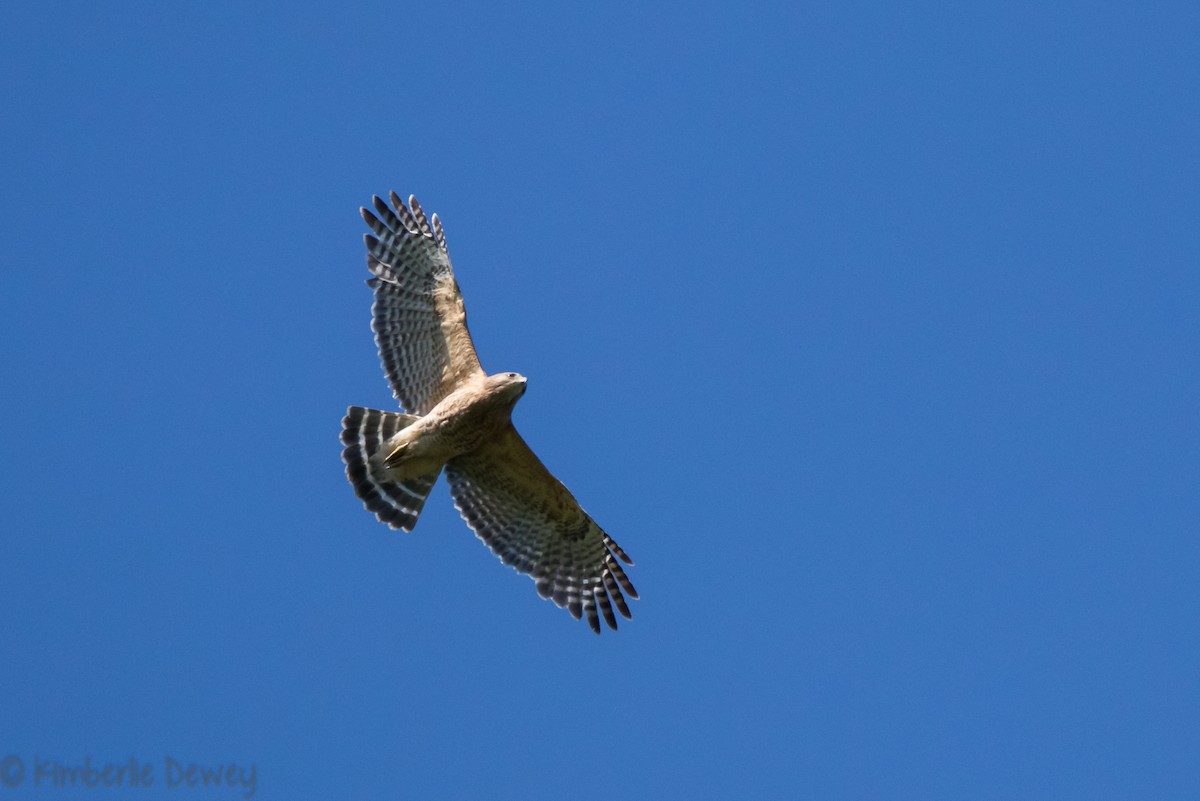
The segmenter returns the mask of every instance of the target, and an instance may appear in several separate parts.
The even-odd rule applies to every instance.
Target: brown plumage
[[[342,437],[347,476],[366,508],[391,527],[411,531],[439,474],[445,470],[453,499],[466,522],[502,561],[532,578],[540,595],[569,610],[576,619],[586,616],[591,629],[599,634],[601,614],[611,629],[618,628],[613,608],[630,618],[626,597],[639,597],[617,560],[633,565],[628,556],[595,522],[529,448],[511,423],[512,409],[525,390],[527,379],[515,373],[486,374],[480,364],[467,327],[465,310],[437,215],[428,218],[413,196],[406,206],[394,192],[390,204],[375,196],[374,211],[360,210],[372,233],[365,236],[370,286],[374,289],[373,328],[384,370],[406,414],[351,407],[344,419]]]

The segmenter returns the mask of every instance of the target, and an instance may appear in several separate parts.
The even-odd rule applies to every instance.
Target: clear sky
[[[1200,794],[1200,271],[1200,6],[1190,3],[479,4],[10,3],[0,15],[0,254],[0,446],[0,780],[0,798],[243,798],[244,788],[185,786],[186,766],[254,768],[254,799],[1192,798]],[[392,533],[364,510],[344,478],[337,433],[347,404],[394,408],[373,347],[358,206],[393,188],[441,215],[484,368],[530,376],[514,420],[534,449],[636,561],[634,619],[598,638],[496,560],[459,519],[442,481],[414,534]],[[152,786],[55,788],[56,768],[129,764],[149,766]]]

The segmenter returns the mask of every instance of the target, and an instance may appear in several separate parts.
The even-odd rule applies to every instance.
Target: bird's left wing
[[[390,194],[391,207],[379,197],[373,197],[374,212],[363,207],[362,216],[375,235],[365,234],[368,266],[374,277],[368,282],[375,292],[372,324],[383,365],[396,397],[407,412],[423,415],[464,381],[483,372],[467,327],[464,304],[450,262],[441,224],[436,214],[428,219],[414,196],[409,198],[408,208],[394,192]]]
[[[585,614],[593,631],[600,633],[598,607],[610,628],[617,629],[613,603],[625,618],[631,617],[623,592],[636,599],[638,595],[614,555],[632,566],[632,561],[580,506],[568,490],[543,465],[510,423],[501,433],[476,450],[450,460],[444,468],[457,508],[478,537],[505,563],[535,580],[539,594],[568,609],[577,620]]]

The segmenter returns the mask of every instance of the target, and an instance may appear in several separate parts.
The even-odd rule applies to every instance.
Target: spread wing
[[[372,325],[384,369],[395,395],[406,412],[424,415],[469,376],[483,373],[467,327],[463,301],[452,269],[441,224],[436,214],[428,220],[415,198],[410,196],[408,208],[394,192],[390,194],[391,207],[377,196],[372,199],[376,214],[364,207],[360,213],[375,235],[366,234],[367,264],[374,277],[367,282],[375,291]]]
[[[568,490],[545,467],[510,424],[499,435],[476,450],[448,461],[445,470],[456,505],[475,534],[505,563],[532,577],[542,598],[552,598],[559,607],[566,607],[577,620],[586,612],[591,629],[600,633],[597,605],[610,628],[617,629],[613,603],[625,618],[631,617],[622,589],[633,598],[639,597],[614,555],[632,566],[632,561],[580,506]]]

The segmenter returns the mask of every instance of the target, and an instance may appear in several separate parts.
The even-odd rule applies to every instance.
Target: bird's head
[[[500,397],[512,403],[516,402],[525,392],[527,383],[526,377],[518,373],[512,372],[494,374],[488,377],[488,381],[493,391]]]

